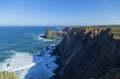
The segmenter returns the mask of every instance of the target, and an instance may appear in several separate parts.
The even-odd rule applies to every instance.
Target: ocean
[[[61,40],[55,39],[53,40],[41,38],[40,35],[43,35],[45,33],[46,29],[50,29],[58,31],[60,28],[56,26],[50,27],[49,25],[48,27],[45,26],[41,27],[0,27],[0,71],[3,71],[16,72],[20,78],[21,79],[47,79],[55,74],[53,72],[57,67],[57,66],[54,62],[57,56],[52,56],[51,57],[50,52],[56,48],[50,46],[56,45],[60,43]],[[49,49],[50,50],[46,50],[46,47],[49,47]]]

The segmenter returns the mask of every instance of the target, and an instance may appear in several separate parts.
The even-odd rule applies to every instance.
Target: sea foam
[[[28,66],[30,65],[34,66],[31,64],[35,64],[32,59],[33,59],[33,56],[30,54],[26,52],[20,52],[12,50],[8,51],[5,52],[9,52],[14,53],[14,55],[10,58],[6,59],[4,62],[0,64],[0,71],[7,71],[12,72],[16,72],[20,73],[18,72],[22,70],[24,71],[22,73],[25,73],[21,75],[21,74],[19,74],[20,76],[21,79],[23,79],[23,77],[27,74],[27,70],[32,66]],[[25,71],[22,69],[27,69]],[[6,65],[10,64],[9,65],[9,66]],[[26,67],[27,66],[29,67]],[[27,68],[24,68],[25,67]]]
[[[48,47],[49,49],[48,51],[45,47],[42,51],[41,49],[42,53],[42,56],[41,54],[35,55],[34,56],[31,54],[27,52],[22,52],[11,50],[6,52],[11,52],[15,54],[10,58],[6,59],[3,63],[0,63],[0,71],[4,71],[15,72],[19,75],[20,79],[48,79],[55,74],[53,72],[57,67],[57,65],[53,62],[55,61],[57,57],[55,56],[51,56],[51,54],[50,56],[51,52],[56,48],[54,47],[50,46],[52,47]],[[6,65],[9,64],[9,66]]]
[[[48,41],[53,41],[51,39],[47,39],[40,36],[43,36],[45,34],[40,34],[37,38],[37,40]]]

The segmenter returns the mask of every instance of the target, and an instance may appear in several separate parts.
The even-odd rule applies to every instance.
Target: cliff
[[[59,32],[51,30],[49,30],[47,29],[44,36],[41,36],[48,39],[61,38],[62,38],[68,33],[64,32]]]
[[[99,27],[101,28],[95,27],[81,27],[77,28],[72,28],[57,47],[55,51],[52,53],[57,54],[60,56],[57,62],[59,64],[59,68],[55,71],[56,75],[55,79],[97,79],[101,77],[106,73],[112,69],[120,67],[120,29],[119,27],[113,28]]]

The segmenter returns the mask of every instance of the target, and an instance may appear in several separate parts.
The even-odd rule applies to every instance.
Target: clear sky
[[[0,25],[94,25],[115,24],[120,24],[120,0],[0,0]]]

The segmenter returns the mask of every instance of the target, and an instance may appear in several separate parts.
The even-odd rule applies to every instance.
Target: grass
[[[4,72],[0,72],[0,79],[19,79],[18,75],[12,72],[2,71]]]

